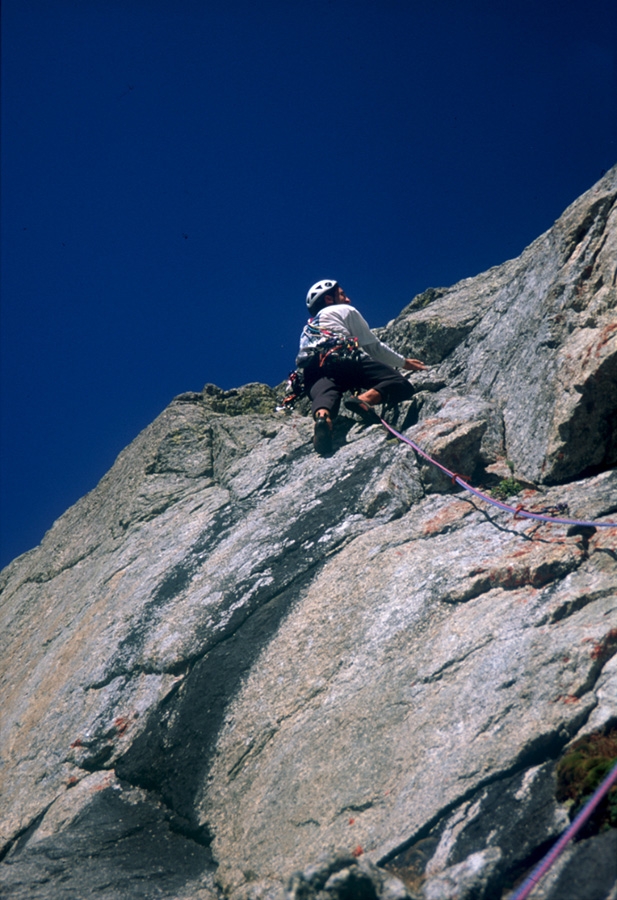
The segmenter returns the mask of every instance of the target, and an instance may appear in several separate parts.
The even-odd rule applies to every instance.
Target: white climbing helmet
[[[306,299],[306,305],[311,312],[317,303],[325,294],[333,294],[338,285],[338,283],[334,280],[325,279],[318,282],[309,289]]]

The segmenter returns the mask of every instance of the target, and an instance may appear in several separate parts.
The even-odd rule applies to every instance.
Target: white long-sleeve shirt
[[[349,304],[335,304],[324,307],[318,314],[312,322],[319,327],[347,337],[356,337],[361,348],[373,358],[394,367],[403,368],[406,358],[381,341],[370,329],[369,325],[359,311]]]

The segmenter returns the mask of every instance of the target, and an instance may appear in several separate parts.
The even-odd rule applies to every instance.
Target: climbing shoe
[[[328,416],[320,416],[315,419],[314,433],[313,442],[316,452],[321,455],[327,455],[331,453],[332,449],[332,434],[331,423]]]
[[[358,415],[366,426],[376,424],[380,424],[380,419],[374,409],[365,402],[354,397],[353,397],[345,401],[345,407],[352,412]]]

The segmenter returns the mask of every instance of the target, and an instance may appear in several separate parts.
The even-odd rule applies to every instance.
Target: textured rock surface
[[[616,465],[617,457],[617,325],[615,302],[617,275],[617,218],[615,169],[571,206],[550,230],[533,242],[520,257],[447,289],[429,290],[416,299],[382,332],[396,350],[410,346],[428,361],[441,364],[438,375],[459,392],[478,394],[502,411],[506,452],[522,475],[549,484],[581,475],[596,466]]]
[[[499,898],[566,826],[568,810],[555,800],[555,761],[574,736],[617,724],[617,528],[578,528],[516,519],[454,489],[447,479],[377,427],[364,429],[344,414],[335,423],[335,455],[321,460],[311,449],[312,424],[307,415],[276,413],[277,391],[260,384],[226,392],[208,384],[203,392],[182,394],[125,450],[99,485],[56,522],[39,547],[17,559],[1,575],[0,633],[2,782],[0,891],[10,897],[233,898]],[[505,477],[519,479],[517,501],[537,510],[567,503],[570,517],[614,521],[617,517],[617,241],[615,168],[517,259],[447,289],[426,291],[383,330],[391,344],[435,363],[430,372],[413,375],[417,393],[411,402],[390,414],[397,426],[452,469],[492,488]],[[608,897],[611,873],[600,875],[612,832],[576,845],[543,895],[568,900],[568,864],[598,875],[598,900]]]

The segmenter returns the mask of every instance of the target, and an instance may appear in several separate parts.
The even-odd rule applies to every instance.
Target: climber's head
[[[324,279],[313,285],[309,290],[306,299],[306,304],[311,315],[314,315],[327,305],[350,302],[342,289],[335,280]]]

